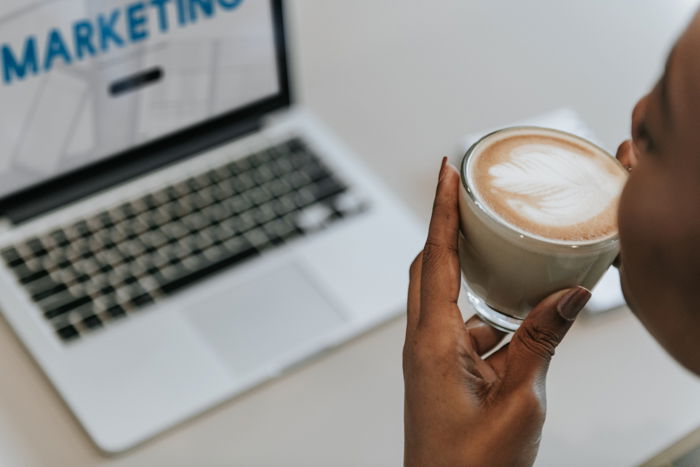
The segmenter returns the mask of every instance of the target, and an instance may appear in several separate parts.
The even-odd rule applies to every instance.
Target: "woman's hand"
[[[424,249],[411,265],[406,340],[404,348],[405,410],[405,466],[506,466],[531,465],[536,456],[545,415],[545,378],[549,362],[555,349],[590,296],[586,289],[576,288],[560,291],[543,300],[530,314],[508,344],[486,359],[480,358],[499,343],[504,334],[490,327],[475,317],[464,323],[457,302],[460,285],[460,270],[457,252],[459,175],[443,161],[427,242]]]

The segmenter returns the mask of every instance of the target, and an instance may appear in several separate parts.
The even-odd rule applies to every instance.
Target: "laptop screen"
[[[228,113],[279,93],[272,6],[271,1],[251,0],[1,0],[0,5],[0,186],[0,196],[10,193],[220,115]]]

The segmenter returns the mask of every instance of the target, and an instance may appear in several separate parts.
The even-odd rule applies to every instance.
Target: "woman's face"
[[[619,220],[622,264],[620,274],[627,301],[641,321],[660,343],[680,362],[694,372],[700,374],[700,85],[700,16],[698,14],[670,53],[664,74],[652,91],[638,102],[632,116],[632,144],[622,144],[618,155],[625,165],[635,165],[620,199]]]

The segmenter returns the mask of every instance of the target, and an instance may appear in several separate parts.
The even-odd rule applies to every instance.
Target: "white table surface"
[[[454,154],[456,144],[465,133],[562,106],[575,108],[611,149],[628,134],[629,114],[636,99],[653,83],[671,43],[691,16],[696,0],[517,1],[489,0],[392,1],[386,0],[297,0],[291,4],[290,18],[301,99],[328,122],[371,168],[382,174],[418,215],[427,220],[440,156]],[[162,466],[185,465],[296,466],[400,466],[402,455],[402,382],[400,360],[404,321],[398,318],[289,375],[265,385],[168,432],[141,447],[117,457],[104,457],[94,448],[4,321],[0,322],[0,466]],[[548,379],[549,412],[537,466],[633,466],[700,424],[700,380],[684,371],[661,350],[625,308],[605,315],[580,320],[559,349]]]

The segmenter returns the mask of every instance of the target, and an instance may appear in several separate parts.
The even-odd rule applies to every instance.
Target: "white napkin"
[[[476,141],[484,135],[500,128],[524,125],[529,125],[553,128],[580,136],[604,147],[590,129],[575,111],[569,108],[561,108],[549,112],[527,118],[519,121],[507,123],[465,136],[462,141],[459,148],[460,154],[460,160],[455,162],[459,163],[464,152]],[[622,294],[617,269],[612,266],[604,275],[593,290],[593,294],[586,307],[587,311],[594,313],[606,311],[617,308],[625,304],[624,298]]]

